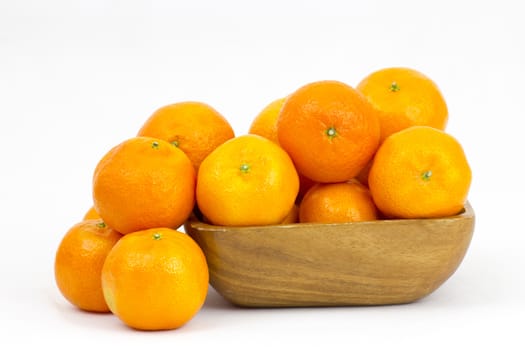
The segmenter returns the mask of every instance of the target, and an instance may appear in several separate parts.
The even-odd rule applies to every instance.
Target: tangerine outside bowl
[[[243,227],[230,227],[209,225],[194,218],[185,223],[185,231],[199,244],[206,256],[210,272],[210,283],[219,294],[235,305],[247,307],[299,307],[322,306],[377,305],[410,303],[426,296],[442,285],[456,270],[465,256],[474,231],[475,216],[472,208],[468,202],[463,211],[457,215],[445,218],[385,220],[353,223],[331,224],[297,224]]]

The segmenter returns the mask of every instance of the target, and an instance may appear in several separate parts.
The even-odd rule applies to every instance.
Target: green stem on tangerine
[[[153,239],[156,240],[160,240],[162,237],[161,233],[155,232],[152,236]]]
[[[390,91],[395,92],[400,91],[400,87],[397,82],[393,81],[390,86]]]
[[[333,139],[336,135],[337,137],[337,132],[335,128],[335,127],[332,126],[327,129],[326,130],[325,132],[327,136],[331,139]]]
[[[179,142],[176,140],[175,140],[171,142],[171,144],[178,148],[179,146]]]
[[[106,226],[105,222],[100,222],[96,224],[97,227],[101,229],[106,228]]]
[[[426,170],[428,171],[424,171],[421,175],[422,180],[427,181],[429,181],[430,180],[432,176],[432,171],[430,170]]]
[[[151,145],[152,148],[155,149],[159,149],[159,145],[160,146],[158,141],[153,141]]]
[[[250,169],[251,168],[249,164],[245,163],[242,163],[240,167],[240,171],[243,173],[248,173]]]

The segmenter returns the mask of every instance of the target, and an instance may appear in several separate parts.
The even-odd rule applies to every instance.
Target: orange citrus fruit
[[[333,81],[320,81],[305,85],[294,92],[287,98],[283,106],[278,119],[278,137],[280,145],[287,151],[293,160],[299,173],[316,182],[339,182],[346,181],[356,176],[372,157],[379,145],[379,122],[375,111],[363,96],[353,88],[341,82]]]
[[[178,148],[164,140],[147,137],[134,137],[124,141],[110,150],[100,161],[96,167],[93,178],[93,197],[95,209],[109,226],[124,234],[139,230],[157,227],[165,227],[178,228],[189,216],[194,206],[195,200],[195,170],[189,158]]]
[[[401,67],[393,67],[378,70],[373,72],[366,77],[357,85],[357,89],[363,94],[378,111],[381,128],[381,141],[393,133],[408,127],[417,125],[428,126],[444,130],[448,119],[448,109],[444,98],[435,82],[423,74],[413,69]]]
[[[185,101],[164,106],[156,110],[145,122],[139,131],[137,136],[148,136],[162,139],[175,145],[185,152],[192,162],[196,171],[205,157],[214,149],[225,141],[234,137],[234,132],[230,124],[220,113],[210,106],[202,102],[190,101]]]
[[[279,143],[277,133],[277,120],[282,107],[284,103],[286,98],[280,98],[273,101],[263,108],[259,113],[254,119],[251,124],[249,129],[249,133],[259,135],[267,138],[276,143]]]
[[[443,131],[431,127],[421,126],[414,126],[393,134],[386,139],[377,152],[370,170],[368,181],[370,190],[375,203],[380,211],[389,217],[406,218],[421,218],[442,217],[456,214],[462,210],[466,201],[471,181],[471,171],[464,150],[457,140]]]
[[[56,252],[54,269],[56,283],[61,293],[70,303],[83,310],[95,312],[109,312],[103,295],[101,283],[101,272],[105,258],[116,242],[121,238],[121,234],[110,228],[100,219],[86,220],[73,225],[63,237]]]
[[[351,181],[340,183],[319,183],[315,185],[307,192],[302,201],[299,208],[299,218],[300,222],[334,223],[348,222],[369,221],[377,219],[377,210],[368,189],[356,180],[349,180]]]
[[[282,224],[288,224],[297,223],[299,220],[299,206],[296,204],[294,204],[294,205],[287,216],[285,218],[281,223]]]
[[[95,206],[91,206],[85,213],[83,219],[84,220],[96,219],[100,219],[100,215],[99,215],[94,207]]]
[[[119,319],[132,328],[147,330],[175,329],[187,323],[201,308],[207,295],[209,276],[205,257],[199,246],[186,234],[167,228],[154,228],[125,235],[114,247],[108,255],[103,266],[101,278],[104,297],[110,309]]]
[[[212,152],[201,164],[198,175],[196,194],[198,207],[204,215],[212,224],[234,226],[276,224],[282,222],[292,208],[299,189],[299,178],[292,161],[286,152],[272,141],[257,135],[244,135],[227,141]]]

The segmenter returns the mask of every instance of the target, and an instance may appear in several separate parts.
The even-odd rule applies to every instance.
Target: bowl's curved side
[[[470,206],[460,215],[451,218],[419,220],[393,220],[334,225],[304,224],[297,225],[236,228],[217,227],[193,222],[186,223],[186,230],[197,242],[205,252],[210,269],[210,283],[221,295],[234,304],[255,307],[324,306],[335,305],[374,305],[408,303],[423,297],[434,291],[450,277],[461,263],[470,243],[474,228],[474,214]]]

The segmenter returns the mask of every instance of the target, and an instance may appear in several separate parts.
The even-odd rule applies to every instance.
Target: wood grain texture
[[[368,222],[337,224],[301,224],[249,227],[224,227],[209,225],[196,220],[189,220],[185,225],[186,232],[196,240],[206,255],[210,271],[210,282],[217,292],[232,303],[240,306],[255,307],[339,306],[346,305],[375,305],[409,303],[430,294],[446,281],[456,270],[466,253],[472,237],[475,219],[472,207],[468,203],[461,214],[447,218],[408,220],[381,220]]]

